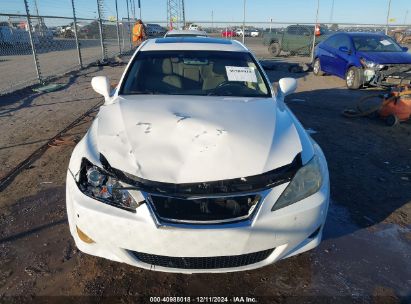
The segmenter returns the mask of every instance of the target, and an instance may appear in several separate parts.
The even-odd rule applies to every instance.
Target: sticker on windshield
[[[257,79],[254,67],[242,67],[230,66],[226,66],[226,70],[227,76],[229,81],[237,81],[252,82],[257,83]]]
[[[385,46],[391,45],[392,43],[390,41],[386,40],[382,40],[379,42]]]

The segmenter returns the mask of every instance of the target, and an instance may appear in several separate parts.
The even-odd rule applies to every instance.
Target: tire
[[[316,58],[313,65],[313,74],[316,76],[323,76],[324,74],[325,73],[321,70],[321,66],[319,58]]]
[[[362,79],[361,70],[355,67],[351,67],[347,72],[345,77],[346,83],[347,88],[350,89],[354,90],[359,89],[362,85]]]
[[[391,127],[396,125],[399,124],[399,120],[397,116],[393,115],[388,115],[390,116],[386,117],[385,121],[387,125]]]
[[[269,47],[269,51],[272,56],[277,57],[279,56],[281,52],[281,48],[279,43],[277,42],[272,42]]]

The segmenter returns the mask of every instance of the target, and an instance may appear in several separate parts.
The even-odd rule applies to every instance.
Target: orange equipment
[[[352,118],[354,117],[371,116],[376,113],[383,119],[384,119],[387,125],[393,126],[401,122],[405,122],[411,118],[411,89],[410,85],[400,85],[393,87],[389,93],[382,95],[369,95],[359,100],[355,109],[345,109],[342,114],[347,117]],[[375,101],[376,99],[383,99],[375,106],[366,106],[371,101]]]
[[[400,86],[393,88],[388,95],[384,96],[384,100],[381,108],[379,111],[379,115],[385,120],[388,125],[392,126],[405,121],[409,120],[411,116],[411,87],[408,85],[400,85]]]
[[[321,34],[321,30],[319,25],[317,23],[315,26],[315,36],[320,36]]]

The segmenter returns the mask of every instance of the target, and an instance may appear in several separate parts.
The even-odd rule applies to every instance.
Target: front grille
[[[225,256],[205,257],[173,257],[156,255],[138,252],[136,251],[128,251],[140,261],[147,264],[169,268],[190,269],[207,269],[230,268],[244,266],[256,263],[265,260],[273,252],[275,248],[266,250],[242,255]]]
[[[238,221],[246,219],[253,215],[262,200],[261,194],[253,194],[237,196],[221,197],[213,198],[215,197],[194,198],[190,199],[153,195],[147,195],[147,200],[153,208],[157,216],[163,221],[169,222],[202,224],[219,223]]]

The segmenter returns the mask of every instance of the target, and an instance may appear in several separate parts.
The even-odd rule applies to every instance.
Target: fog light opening
[[[90,244],[95,243],[93,239],[92,239],[88,236],[76,226],[77,233],[80,239],[84,242],[88,244]]]
[[[316,238],[321,230],[321,226],[319,226],[308,238],[308,239],[312,239]]]

